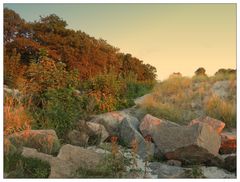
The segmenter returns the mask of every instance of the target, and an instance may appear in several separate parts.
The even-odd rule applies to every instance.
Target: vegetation
[[[166,80],[156,85],[153,91],[153,95],[144,100],[141,106],[149,113],[157,117],[164,118],[182,124],[186,124],[193,119],[202,116],[207,115],[225,122],[227,127],[236,127],[236,74],[233,70],[227,71],[220,71],[226,69],[221,69],[217,72],[216,72],[215,76],[209,77],[205,74],[204,68],[202,69],[199,68],[196,72],[202,72],[197,74],[191,78],[178,75],[171,76]],[[229,82],[229,86],[227,90],[228,94],[226,98],[216,95],[211,86],[218,81],[223,81],[223,80],[227,81],[227,85]]]
[[[110,45],[104,40],[100,39],[98,40],[80,31],[74,31],[66,28],[67,23],[59,17],[53,14],[45,17],[40,17],[40,20],[32,23],[28,23],[12,10],[5,8],[4,11],[4,84],[11,88],[19,89],[22,97],[18,104],[22,107],[15,108],[16,104],[9,107],[5,101],[5,109],[8,114],[5,119],[6,127],[16,128],[22,125],[17,119],[27,121],[31,120],[31,127],[35,129],[51,128],[56,130],[58,136],[64,139],[66,132],[71,129],[75,122],[80,119],[83,119],[89,115],[121,109],[133,105],[133,99],[142,95],[151,90],[155,82],[156,74],[156,69],[152,66],[134,57],[130,54],[121,53],[118,49]],[[18,109],[21,114],[14,119],[15,123],[12,123],[11,115],[12,111]]]
[[[10,96],[5,95],[4,102],[4,135],[6,136],[19,131],[25,130],[29,128],[30,128],[32,119],[30,115],[27,111],[24,105],[23,105],[16,99]]]
[[[8,156],[4,156],[4,171],[6,175],[7,178],[48,178],[48,177],[50,173],[50,165],[46,162],[36,159],[30,158],[26,158],[24,157],[19,154],[13,154],[15,155]]]

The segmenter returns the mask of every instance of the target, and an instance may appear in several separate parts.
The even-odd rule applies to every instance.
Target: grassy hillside
[[[207,115],[225,122],[227,127],[236,127],[236,73],[223,73],[220,69],[220,74],[218,71],[214,76],[210,77],[203,75],[193,76],[192,78],[188,77],[176,76],[170,76],[169,79],[163,81],[155,86],[153,94],[145,98],[141,105],[146,111],[146,112],[158,117],[167,119],[179,123],[186,124],[194,118],[202,116]]]

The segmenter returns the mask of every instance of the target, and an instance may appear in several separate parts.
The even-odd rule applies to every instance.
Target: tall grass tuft
[[[30,129],[31,125],[31,117],[28,115],[26,107],[18,101],[12,97],[6,96],[4,102],[4,135],[6,136],[11,134],[17,132],[28,129]]]

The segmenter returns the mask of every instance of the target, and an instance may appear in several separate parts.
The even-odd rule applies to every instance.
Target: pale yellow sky
[[[40,15],[46,15],[54,13],[66,20],[69,28],[84,31],[90,35],[95,37],[104,39],[114,46],[118,47],[122,52],[129,53],[156,67],[158,75],[158,79],[166,79],[170,73],[179,72],[186,76],[192,76],[198,67],[204,67],[209,75],[213,75],[219,68],[236,68],[236,4],[159,4],[64,4],[6,4],[5,6],[14,10],[22,16],[25,20],[30,21],[37,20]]]

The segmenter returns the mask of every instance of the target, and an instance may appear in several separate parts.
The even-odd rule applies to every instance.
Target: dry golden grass
[[[191,78],[178,76],[180,77],[172,77],[158,84],[154,89],[153,94],[147,97],[143,101],[141,105],[148,113],[158,117],[170,120],[179,123],[186,124],[192,119],[196,117],[202,116],[202,114],[208,115],[214,118],[219,119],[225,122],[228,127],[235,127],[236,123],[236,80],[230,80],[230,86],[229,91],[230,97],[224,100],[216,96],[211,93],[212,80],[206,79],[209,77],[198,79],[195,77]],[[220,78],[215,78],[215,81],[219,79]]]
[[[227,125],[231,127],[235,127],[236,125],[236,105],[235,100],[233,100],[230,102],[222,99],[215,95],[212,95],[206,102],[204,106],[204,108],[207,114],[208,115],[214,118],[224,121]]]
[[[18,102],[15,101],[14,98],[10,97],[5,97],[4,106],[4,134],[5,136],[19,131],[25,130],[30,128],[31,124],[31,119],[27,113],[26,114],[26,109],[23,105]]]

